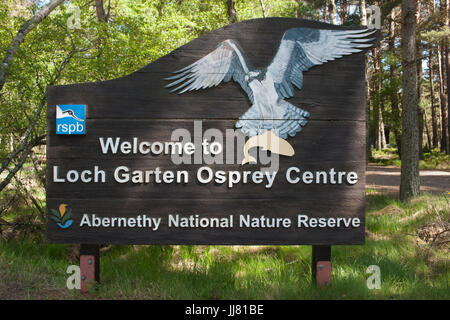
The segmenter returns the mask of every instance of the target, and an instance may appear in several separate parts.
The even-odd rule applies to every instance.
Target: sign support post
[[[313,245],[312,248],[312,280],[318,287],[329,286],[331,283],[331,246]]]
[[[99,245],[81,244],[80,247],[80,267],[81,285],[80,289],[81,293],[88,293],[92,288],[95,284],[100,282],[100,264]]]

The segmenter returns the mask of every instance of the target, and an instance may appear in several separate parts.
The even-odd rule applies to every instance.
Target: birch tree
[[[49,14],[61,4],[65,0],[51,0],[47,5],[42,8],[30,19],[23,24],[15,36],[6,52],[4,57],[0,66],[0,98],[2,93],[1,93],[6,80],[7,74],[13,62],[18,49],[24,41],[28,33],[38,26],[40,22],[46,18]]]

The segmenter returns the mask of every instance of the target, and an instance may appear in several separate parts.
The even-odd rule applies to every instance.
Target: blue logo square
[[[56,133],[64,135],[85,135],[86,105],[56,105]]]

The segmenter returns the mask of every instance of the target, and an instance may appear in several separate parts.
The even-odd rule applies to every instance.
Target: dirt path
[[[366,188],[374,189],[378,191],[389,192],[399,192],[400,178],[400,168],[391,166],[371,166],[369,165],[366,171]],[[439,194],[450,192],[450,171],[438,170],[420,170],[421,191]]]

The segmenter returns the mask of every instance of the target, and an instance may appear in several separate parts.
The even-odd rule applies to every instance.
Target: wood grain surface
[[[227,26],[196,39],[130,75],[110,81],[49,87],[47,91],[48,98],[47,171],[47,210],[56,209],[63,202],[71,208],[74,222],[70,228],[61,229],[51,219],[47,220],[47,238],[49,242],[61,243],[120,244],[308,244],[323,245],[364,243],[365,177],[365,53],[361,52],[312,68],[304,73],[304,85],[287,101],[311,113],[309,123],[295,137],[287,139],[296,152],[293,157],[280,156],[280,164],[275,181],[271,188],[265,188],[264,183],[239,183],[230,188],[225,184],[210,183],[202,184],[195,180],[197,170],[206,164],[173,164],[169,155],[115,154],[101,154],[99,138],[112,137],[130,141],[136,136],[140,141],[157,142],[171,141],[173,129],[184,128],[194,135],[194,121],[202,121],[203,131],[214,127],[223,132],[234,127],[237,120],[251,105],[245,92],[234,82],[222,83],[217,87],[178,95],[163,87],[168,83],[164,78],[211,52],[222,40],[233,39],[239,43],[253,66],[264,67],[271,63],[284,32],[289,28],[302,27],[333,29],[349,29],[317,22],[282,18],[250,20]],[[358,217],[361,223],[359,227],[351,228],[222,228],[168,228],[166,219],[169,214],[197,214],[202,217],[224,217],[250,214],[256,217],[288,217],[294,221],[300,213],[312,217]],[[126,166],[133,170],[186,170],[191,180],[186,184],[160,184],[152,182],[146,184],[118,183],[112,179],[115,167]],[[132,217],[143,214],[162,218],[161,226],[156,232],[145,228],[95,228],[79,227],[84,213],[107,217]],[[357,172],[359,179],[356,184],[290,184],[285,179],[286,169],[297,166],[301,171],[328,171],[332,168],[338,171]],[[74,136],[56,135],[56,108],[58,104],[87,104],[86,135]],[[103,183],[54,183],[53,169],[56,165],[61,173],[71,170],[86,170],[97,166],[106,173],[107,181]],[[236,164],[209,164],[213,171],[258,171],[262,165],[240,165],[241,157]],[[234,152],[227,157],[242,156],[242,152]]]

